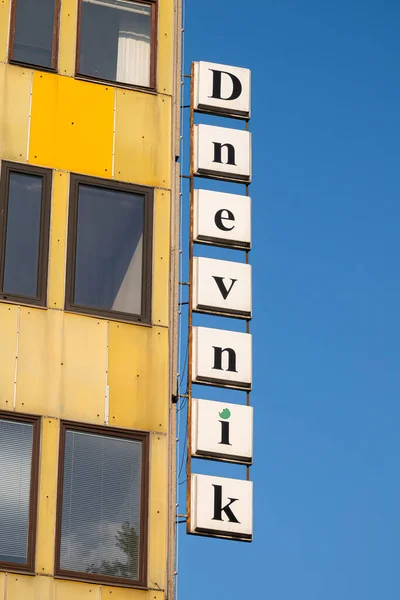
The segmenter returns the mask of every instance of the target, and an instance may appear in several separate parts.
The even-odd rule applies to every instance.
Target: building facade
[[[63,600],[78,599],[147,600],[174,599],[175,468],[175,409],[171,399],[175,392],[176,364],[178,223],[180,44],[180,0],[2,0],[0,7],[0,563],[0,600]]]

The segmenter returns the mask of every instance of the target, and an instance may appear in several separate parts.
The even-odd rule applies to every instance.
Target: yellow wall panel
[[[49,366],[47,360],[48,327],[47,314],[45,310],[21,307],[20,311],[20,328],[18,348],[17,392],[16,401],[16,410],[22,412],[29,412],[35,414],[48,414],[46,401],[47,397],[46,389]]]
[[[86,422],[103,424],[105,415],[106,367],[106,360],[107,322],[79,315],[64,314],[63,363],[62,407],[61,414],[62,418]]]
[[[104,177],[111,177],[114,116],[114,89],[108,86],[96,85],[57,75],[34,72],[31,126],[30,132],[29,163]]]
[[[156,434],[151,434],[151,441],[150,466],[150,491],[149,524],[150,528],[149,535],[149,566],[148,583],[150,587],[165,589],[166,581],[165,582],[166,570],[165,560],[167,549],[167,511],[168,467],[168,440],[166,435]]]
[[[108,586],[102,586],[101,600],[166,600],[163,592],[151,590],[146,591],[142,590],[137,590],[125,588],[112,587]]]
[[[0,5],[0,62],[6,62],[7,58],[8,43],[10,22],[10,12],[11,0],[1,0]]]
[[[157,88],[158,92],[164,93],[172,95],[173,59],[174,27],[174,0],[165,0],[159,3],[159,18],[158,41],[158,52],[157,77],[158,83]]]
[[[120,89],[116,89],[116,128],[114,178],[145,185],[170,188],[171,170],[171,98]]]
[[[37,540],[36,551],[36,573],[51,575],[54,571],[54,550],[57,484],[58,450],[59,434],[59,421],[55,419],[43,418],[42,423],[41,442],[39,492],[38,505]]]
[[[0,373],[0,409],[7,410],[13,410],[14,390],[15,364],[17,336],[18,314],[19,310],[17,306],[0,303]]]
[[[168,326],[169,312],[169,265],[170,243],[170,193],[162,190],[156,190],[155,200],[154,223],[154,242],[153,265],[153,309],[152,319],[154,324]]]
[[[73,76],[75,72],[75,56],[76,42],[77,20],[77,0],[63,0],[61,4],[60,26],[59,49],[59,72],[63,75]]]
[[[44,576],[31,577],[27,576],[8,574],[7,589],[4,600],[70,600],[75,597],[81,600],[101,600],[101,589],[99,585],[59,580]]]
[[[62,377],[63,373],[62,360],[62,346],[64,319],[62,311],[47,311],[25,307],[21,307],[17,381],[17,410],[50,416],[59,416],[61,408]]]
[[[54,600],[70,600],[75,598],[81,600],[101,600],[101,590],[100,585],[68,581],[56,580],[55,583],[55,589]]]
[[[54,171],[53,177],[52,210],[51,209],[52,219],[49,262],[48,299],[48,303],[49,307],[54,308],[63,309],[64,305],[65,272],[68,205],[69,183],[69,174],[64,172]]]
[[[4,600],[5,598],[4,594],[5,586],[5,580],[6,574],[4,573],[0,573],[0,600]]]
[[[168,329],[159,327],[147,328],[147,327],[110,322],[109,339],[109,366],[108,381],[110,388],[110,417],[109,424],[115,426],[146,430],[167,431],[168,419]]]
[[[54,581],[48,577],[32,577],[19,575],[15,575],[8,573],[7,580],[6,591],[4,600],[54,600],[54,593],[53,588]]]
[[[33,71],[19,67],[0,63],[0,158],[22,162],[26,162],[27,155],[28,135],[30,102],[30,98],[32,83]]]

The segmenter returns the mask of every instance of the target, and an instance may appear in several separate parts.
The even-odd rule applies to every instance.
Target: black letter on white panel
[[[223,100],[228,101],[236,100],[241,95],[242,91],[242,85],[239,79],[234,75],[228,72],[211,69],[213,76],[213,88],[212,95],[209,97]],[[223,98],[221,94],[221,90],[222,76],[224,74],[231,78],[233,88],[230,97]]]
[[[228,352],[228,368],[225,370],[232,372],[237,372],[236,367],[236,352],[231,348],[225,348],[217,347],[213,346],[214,350],[214,364],[213,369],[224,370],[222,366],[222,356],[224,352]]]
[[[230,231],[234,229],[235,225],[230,226],[232,227],[227,227],[227,226],[223,224],[223,220],[228,221],[235,221],[235,219],[234,215],[230,210],[226,209],[221,209],[216,212],[214,219],[215,224],[220,230],[225,231]],[[225,212],[226,216],[223,216]]]
[[[220,420],[221,426],[221,440],[218,444],[228,445],[232,445],[229,440],[230,440],[230,425],[229,421],[224,421]]]
[[[227,160],[225,164],[236,166],[235,157],[235,149],[233,145],[229,143],[222,144],[218,142],[213,142],[214,148],[214,157],[213,162],[219,163],[223,164],[222,155],[222,149],[225,148],[227,149]]]
[[[228,497],[229,502],[223,507],[222,504],[222,486],[213,484],[214,490],[214,513],[213,520],[223,521],[222,513],[224,512],[229,522],[236,523],[240,523],[234,514],[230,507],[233,503],[237,501],[238,499]]]
[[[237,280],[238,279],[230,279],[231,283],[229,289],[227,289],[224,283],[224,278],[222,277],[217,276],[213,276],[213,278],[216,282],[220,292],[224,300],[226,300],[229,294]]]

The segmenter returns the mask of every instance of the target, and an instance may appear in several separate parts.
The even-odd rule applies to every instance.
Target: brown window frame
[[[0,562],[0,571],[7,571],[18,572],[28,574],[35,574],[35,554],[36,542],[37,520],[38,498],[39,471],[40,449],[40,433],[41,417],[34,415],[3,411],[0,410],[0,419],[17,422],[33,424],[32,445],[31,474],[29,506],[28,540],[27,551],[27,560],[26,564],[7,562]]]
[[[16,5],[19,0],[12,0],[10,25],[9,48],[9,62],[12,64],[26,66],[40,70],[50,72],[56,72],[58,68],[59,33],[61,0],[55,0],[53,32],[52,57],[52,62],[51,67],[48,67],[27,62],[17,60],[13,58],[16,26]]]
[[[71,174],[70,181],[70,191],[68,225],[66,286],[65,301],[65,311],[97,317],[102,317],[110,320],[131,322],[151,325],[152,299],[153,223],[154,199],[154,188],[106,179],[91,177],[78,174]],[[78,202],[79,198],[78,189],[80,184],[104,188],[110,190],[144,195],[143,257],[142,270],[142,311],[140,315],[113,310],[79,305],[74,303],[76,260]]]
[[[150,446],[150,436],[148,432],[69,421],[61,421],[60,425],[58,477],[57,492],[56,526],[55,547],[55,564],[54,571],[55,577],[90,582],[96,582],[100,584],[111,584],[116,586],[143,589],[148,589],[147,581],[148,559],[148,539],[149,527],[148,523],[149,505]],[[67,430],[77,431],[94,435],[99,435],[139,441],[142,445],[141,497],[140,502],[140,533],[139,578],[135,581],[119,577],[64,570],[60,568],[61,531],[62,521],[63,486],[65,457],[65,442]]]
[[[75,74],[77,78],[108,84],[117,87],[132,89],[137,89],[143,91],[151,91],[156,92],[157,82],[157,73],[158,23],[158,0],[130,0],[136,3],[146,5],[151,7],[151,37],[150,60],[150,86],[142,86],[135,84],[131,84],[92,76],[80,73],[80,63],[79,65],[80,53],[81,27],[82,0],[78,0],[77,40],[75,68]]]
[[[25,164],[2,161],[0,180],[0,295],[0,301],[6,301],[37,306],[45,307],[47,302],[47,287],[48,271],[51,203],[52,189],[52,170]],[[41,206],[38,258],[37,287],[37,296],[24,296],[17,294],[4,292],[3,288],[5,261],[8,207],[9,185],[10,173],[15,173],[42,176],[43,180]]]

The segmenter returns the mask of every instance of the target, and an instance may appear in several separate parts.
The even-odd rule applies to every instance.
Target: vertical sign
[[[252,339],[248,327],[252,316],[252,270],[248,262],[248,253],[251,247],[251,202],[247,189],[252,177],[251,135],[247,129],[250,116],[250,70],[242,68],[199,61],[192,66],[190,115],[191,131],[190,174],[189,319],[188,416],[187,502],[187,533],[251,542],[253,534],[253,485],[249,478],[249,468],[253,460],[253,409],[250,405],[250,392],[252,384]],[[246,479],[231,479],[191,473],[191,459],[199,458],[231,462],[247,466]],[[246,403],[222,402],[192,398],[192,384],[198,384],[240,390],[246,393]],[[198,313],[238,319],[247,323],[240,331],[193,326],[193,313]],[[246,195],[194,189],[195,176],[246,184]],[[194,243],[245,251],[247,259],[227,260],[194,256]],[[246,121],[246,127],[233,128],[193,123],[195,111],[222,116],[227,116]]]

